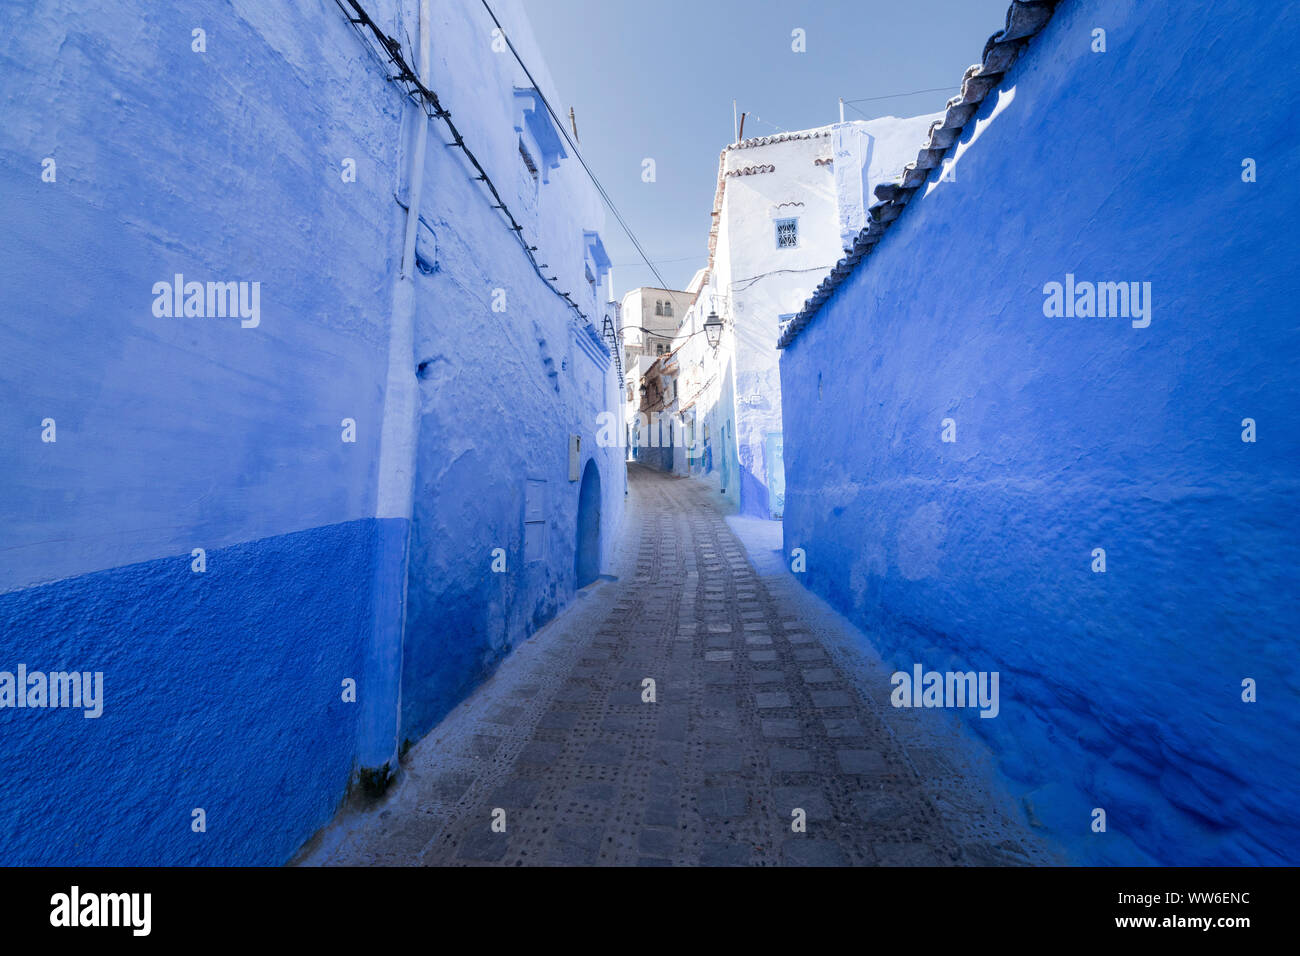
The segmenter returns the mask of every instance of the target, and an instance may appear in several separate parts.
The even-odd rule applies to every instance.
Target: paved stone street
[[[889,708],[888,674],[848,627],[780,569],[779,556],[765,545],[752,556],[716,504],[708,487],[631,465],[629,513],[613,577],[584,590],[570,610],[515,651],[498,672],[407,755],[402,779],[378,805],[344,815],[310,844],[298,862],[313,864],[885,865],[1010,864],[1052,861],[1020,824],[1015,807],[994,788],[970,738],[939,712]],[[493,813],[504,810],[505,833],[493,832]],[[798,809],[806,814],[806,833],[792,830]],[[654,680],[655,702],[643,701],[645,679]]]

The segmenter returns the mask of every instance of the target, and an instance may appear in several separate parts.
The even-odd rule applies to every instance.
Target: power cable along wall
[[[535,135],[525,123],[552,122],[487,18],[472,3],[433,9],[434,68],[415,76],[415,31],[405,38],[412,2],[335,2],[383,73],[345,43],[356,74],[383,93],[392,80],[384,119],[402,109],[403,167],[413,133],[433,127],[422,216],[437,233],[421,255],[427,266],[412,276],[418,286],[413,349],[389,351],[406,355],[419,406],[412,433],[415,463],[405,592],[399,739],[418,740],[525,639],[564,608],[573,594],[575,561],[570,526],[582,501],[566,479],[571,454],[607,478],[623,468],[622,453],[600,440],[606,427],[597,412],[615,408],[615,394],[627,385],[608,373],[625,365],[614,338],[616,306],[604,302],[607,283],[590,281],[607,262],[590,227],[601,228],[606,214],[597,190],[575,163],[549,164],[556,174],[530,177],[518,160],[517,134]],[[617,532],[623,511],[622,481],[614,479],[601,485],[602,553]],[[483,573],[497,547],[509,557],[498,575]],[[518,49],[534,50],[521,19]],[[509,24],[521,11],[514,1],[502,19]],[[563,144],[557,130],[547,143]],[[549,85],[542,67],[533,74]]]
[[[452,137],[450,145],[461,150],[477,174],[476,179],[486,185],[494,201],[493,207],[501,211],[540,279],[585,321],[591,321],[567,292],[561,292],[543,272],[534,254],[538,250],[523,238],[523,228],[511,211],[483,166],[465,141],[448,110],[444,108],[435,92],[425,86],[406,60],[399,42],[383,32],[357,0],[335,0],[377,61],[396,70],[388,79],[401,85],[412,99],[419,103],[429,117],[442,120]],[[515,59],[534,88],[555,124],[602,199],[657,280],[666,288],[666,283],[600,182],[582,156],[568,130],[542,91],[494,12],[485,0],[483,6]],[[611,350],[621,387],[625,383],[622,361],[616,344],[611,344]],[[613,343],[615,334],[609,321],[602,321],[601,336]]]
[[[484,184],[489,191],[494,202],[493,207],[501,211],[538,276],[556,295],[565,300],[575,313],[585,321],[591,320],[572,299],[569,293],[560,291],[542,272],[534,253],[537,249],[529,245],[523,237],[523,227],[512,213],[481,163],[465,141],[448,110],[443,107],[436,93],[426,87],[406,61],[400,43],[382,31],[357,0],[335,0],[372,53],[376,53],[374,41],[383,52],[380,61],[384,66],[397,68],[387,79],[402,86],[410,97],[417,102],[429,117],[441,120],[446,126],[452,140],[449,145],[461,150],[477,174],[476,179]],[[348,13],[348,7],[354,12],[355,16]],[[373,43],[367,35],[375,37]]]

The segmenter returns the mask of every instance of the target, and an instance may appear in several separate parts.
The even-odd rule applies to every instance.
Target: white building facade
[[[675,359],[674,412],[681,422],[672,430],[684,446],[670,458],[672,472],[704,477],[744,513],[775,519],[782,516],[784,505],[783,439],[777,340],[781,323],[795,314],[861,228],[874,185],[897,177],[936,116],[930,115],[906,119],[887,117],[746,140],[728,147],[721,153],[709,241],[709,262],[690,284],[694,299],[669,350]],[[716,348],[704,328],[712,314],[723,324]]]
[[[620,329],[625,361],[624,432],[629,458],[640,459],[640,448],[660,445],[658,437],[651,439],[647,421],[638,416],[648,391],[653,402],[654,391],[646,380],[646,373],[657,359],[670,352],[682,320],[693,302],[694,296],[689,291],[642,287],[628,291],[623,297],[620,310]]]

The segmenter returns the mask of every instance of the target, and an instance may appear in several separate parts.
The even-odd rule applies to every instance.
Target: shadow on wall
[[[899,671],[1000,672],[1000,716],[968,722],[991,746],[1030,815],[1081,864],[1290,865],[1300,860],[1300,721],[1294,705],[1300,552],[1295,535],[1300,444],[1289,426],[1264,437],[1264,422],[1292,422],[1300,394],[1291,363],[1298,337],[1293,313],[1276,306],[1296,299],[1295,178],[1254,179],[1252,161],[1293,169],[1300,151],[1274,122],[1295,100],[1270,64],[1294,60],[1300,15],[1231,4],[1211,20],[1173,4],[1156,21],[1123,0],[1064,5],[961,140],[957,178],[912,201],[878,247],[847,277],[781,358],[787,477],[785,544],[808,549],[805,583],[851,617]],[[1129,23],[1123,55],[1094,53],[1080,38],[1105,21]],[[1164,81],[1191,75],[1203,78],[1194,100],[1164,96],[1153,109],[1139,108]],[[1196,240],[1229,218],[1234,227],[1213,244]],[[1052,308],[1064,286],[1079,315]]]

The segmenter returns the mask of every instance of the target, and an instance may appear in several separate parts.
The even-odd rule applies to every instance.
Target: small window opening
[[[779,249],[798,247],[798,234],[797,219],[783,219],[776,221],[776,244]]]

